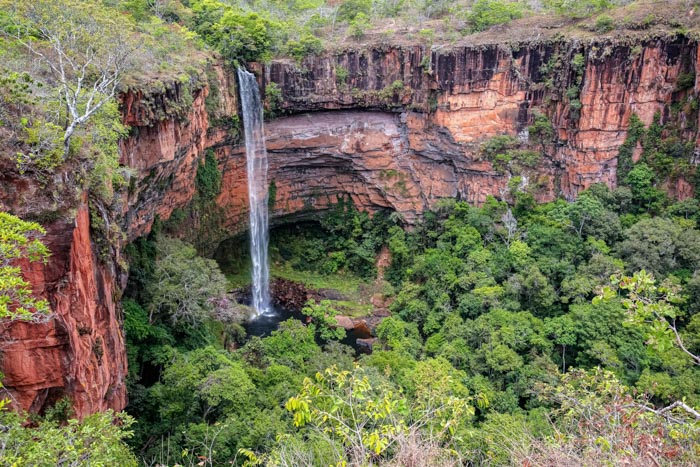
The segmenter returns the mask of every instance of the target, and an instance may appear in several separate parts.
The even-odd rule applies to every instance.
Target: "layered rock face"
[[[578,192],[599,181],[616,187],[617,155],[633,113],[647,126],[658,112],[665,121],[672,106],[697,93],[697,86],[679,90],[679,77],[699,74],[698,48],[695,42],[680,38],[672,40],[652,40],[636,46],[601,44],[593,48],[569,43],[525,44],[517,50],[497,46],[459,47],[430,51],[423,47],[386,47],[307,58],[301,65],[283,60],[258,69],[262,89],[274,82],[283,91],[277,112],[294,114],[267,123],[270,176],[277,190],[272,217],[284,221],[325,208],[340,196],[350,196],[362,210],[395,209],[411,224],[440,198],[454,197],[478,204],[491,195],[500,198],[507,196],[511,173],[498,170],[482,155],[481,144],[498,135],[510,135],[528,143],[528,129],[536,114],[546,114],[553,125],[554,137],[541,146],[531,143],[531,147],[545,154],[537,167],[520,174],[538,201],[549,201],[561,195],[571,200]],[[245,164],[241,148],[209,143],[216,147],[225,179],[218,202],[226,216],[226,226],[231,233],[245,229],[247,202],[244,183]],[[681,177],[670,181],[667,190],[678,198],[692,197],[692,187]],[[697,141],[697,111],[684,126],[684,139]]]
[[[697,93],[698,85],[682,88],[678,85],[680,76],[700,75],[698,43],[682,38],[652,40],[633,46],[601,43],[594,46],[563,42],[520,45],[518,49],[500,46],[404,47],[379,46],[306,58],[301,65],[281,60],[257,69],[262,90],[275,82],[282,92],[282,100],[271,104],[284,116],[267,123],[270,176],[275,191],[272,222],[287,222],[313,215],[341,197],[350,197],[360,209],[373,211],[384,208],[397,210],[410,225],[441,198],[450,197],[481,204],[487,196],[506,197],[511,173],[496,169],[483,155],[480,146],[494,136],[507,134],[528,142],[528,130],[536,113],[545,114],[552,123],[555,135],[550,141],[530,146],[545,154],[537,166],[519,174],[540,202],[561,195],[571,198],[594,182],[616,183],[617,154],[633,112],[648,126],[657,111],[666,120],[674,105]],[[74,401],[77,416],[110,407],[120,410],[125,404],[126,352],[119,322],[118,301],[124,280],[114,265],[119,257],[98,259],[86,204],[78,201],[73,220],[48,221],[47,242],[53,253],[50,265],[26,267],[27,275],[40,293],[50,299],[57,317],[46,325],[15,324],[3,330],[1,371],[18,408],[38,410],[65,394]],[[164,92],[130,92],[123,96],[124,122],[132,127],[131,137],[122,142],[122,161],[134,173],[115,210],[115,218],[130,241],[149,232],[156,217],[164,220],[193,200],[198,165],[208,150],[215,152],[223,178],[221,193],[215,201],[222,227],[220,239],[246,230],[248,206],[244,150],[240,143],[234,73],[219,64],[210,69],[209,82],[193,91],[175,82]],[[42,191],[18,176],[0,172],[0,208],[22,215],[37,211],[28,202]],[[699,143],[697,113],[688,116],[681,135]],[[678,198],[692,195],[692,188],[680,177],[668,187]],[[195,236],[202,221],[195,214],[183,221],[182,231]]]
[[[424,47],[400,48],[386,47],[363,51],[348,51],[337,55],[307,58],[300,67],[290,62],[276,62],[264,70],[262,83],[277,82],[283,92],[282,109],[292,112],[338,109],[384,109],[401,114],[402,128],[410,143],[408,150],[431,166],[440,165],[451,174],[440,193],[460,194],[471,202],[482,202],[488,193],[498,196],[504,184],[503,175],[495,173],[491,165],[480,160],[479,146],[493,136],[507,134],[527,140],[526,130],[536,112],[547,113],[557,134],[556,142],[545,149],[547,156],[537,174],[549,177],[539,194],[540,200],[549,200],[561,193],[569,199],[593,183],[602,182],[614,187],[616,183],[617,152],[625,138],[630,116],[635,112],[646,126],[650,124],[656,111],[666,118],[671,104],[695,93],[694,89],[679,91],[678,78],[683,74],[698,74],[698,48],[695,42],[679,38],[671,40],[650,40],[638,45],[617,45],[602,43],[592,47],[568,43],[523,44],[517,50],[499,46],[437,48],[431,52]],[[697,138],[697,123],[688,122],[689,131]],[[687,197],[688,191],[682,188],[678,195]]]
[[[84,195],[75,206],[55,205],[57,193],[48,193],[37,183],[19,179],[11,167],[3,167],[0,179],[3,190],[0,196],[0,209],[10,210],[25,218],[54,209],[75,209],[74,219],[43,220],[47,233],[44,242],[52,253],[48,264],[22,264],[25,278],[32,283],[34,292],[49,299],[54,315],[47,323],[35,324],[20,322],[0,324],[0,344],[2,381],[12,405],[18,409],[40,412],[64,397],[69,397],[73,403],[75,413],[80,416],[108,409],[122,410],[126,403],[125,379],[127,374],[126,355],[118,310],[121,287],[119,271],[113,267],[111,261],[104,262],[98,259],[95,246],[91,240],[90,216]],[[67,202],[70,197],[59,198]]]

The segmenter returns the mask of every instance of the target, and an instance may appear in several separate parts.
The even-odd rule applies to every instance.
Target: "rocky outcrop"
[[[14,408],[38,412],[52,405],[60,398],[67,397],[73,402],[74,412],[78,416],[108,409],[122,410],[126,402],[125,378],[127,373],[126,352],[118,314],[120,290],[118,271],[98,259],[91,239],[90,218],[85,197],[77,201],[77,209],[74,219],[65,217],[45,223],[48,232],[44,240],[52,255],[48,264],[23,264],[24,276],[32,283],[35,293],[49,299],[54,316],[47,323],[35,324],[22,322],[4,323],[0,326],[3,384]],[[5,193],[32,191],[38,187],[26,182],[16,190],[9,190]],[[45,197],[37,193],[33,205],[35,209],[43,205]],[[0,208],[9,209],[12,197],[6,197],[0,201]]]
[[[393,46],[381,45],[308,57],[300,64],[282,60],[256,68],[263,89],[274,81],[282,91],[282,101],[267,104],[283,116],[267,124],[271,179],[274,183],[273,223],[291,221],[315,215],[341,197],[350,197],[359,208],[373,211],[386,208],[398,211],[410,225],[441,198],[450,197],[481,204],[488,195],[507,196],[510,173],[493,166],[483,155],[480,146],[495,135],[514,135],[545,155],[537,165],[519,173],[539,200],[549,200],[561,194],[570,198],[593,182],[616,183],[617,154],[633,111],[648,125],[657,111],[665,122],[691,96],[697,97],[698,84],[687,86],[688,76],[700,76],[700,51],[696,42],[679,36],[628,44],[551,41],[516,45]],[[25,217],[30,214],[48,226],[47,242],[54,256],[48,266],[33,266],[26,271],[36,290],[50,300],[57,317],[46,325],[13,324],[2,331],[4,381],[19,408],[38,410],[65,394],[74,401],[77,416],[110,407],[121,410],[126,401],[124,386],[126,371],[124,340],[120,330],[118,304],[123,278],[119,273],[119,244],[110,251],[110,258],[98,258],[86,203],[72,195],[62,197],[4,168],[1,172],[0,208]],[[131,127],[131,136],[122,142],[122,164],[132,168],[128,187],[114,211],[127,241],[149,232],[156,218],[164,220],[191,202],[196,193],[195,174],[208,149],[215,152],[223,177],[222,190],[215,203],[222,238],[245,230],[248,206],[243,149],[240,144],[234,73],[216,64],[206,74],[206,82],[195,84],[172,83],[157,91],[130,91],[122,96],[124,121]],[[535,145],[527,131],[537,113],[545,114],[555,130],[552,139]],[[697,109],[684,114],[679,135],[700,145]],[[204,217],[193,210],[183,222],[182,233],[196,236]],[[669,182],[669,191],[679,197],[691,196],[693,188],[681,177]],[[67,205],[56,206],[56,199],[74,199]]]

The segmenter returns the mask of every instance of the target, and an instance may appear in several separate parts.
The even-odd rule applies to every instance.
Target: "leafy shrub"
[[[519,144],[519,141],[515,137],[508,135],[499,135],[491,138],[481,146],[481,151],[489,158],[493,158],[497,154],[507,150],[516,148]]]
[[[363,13],[358,13],[350,22],[350,32],[352,37],[358,40],[364,37],[367,29],[370,25],[368,17]]]
[[[693,88],[695,84],[696,77],[694,72],[683,73],[679,74],[676,84],[676,90],[681,91]]]
[[[53,123],[37,119],[30,123],[27,119],[22,119],[22,123],[24,132],[24,141],[27,145],[29,150],[25,152],[17,152],[16,159],[17,166],[21,173],[31,170],[35,170],[41,173],[47,174],[53,172],[63,161],[64,150],[63,147],[63,130],[60,126]]]
[[[533,125],[529,126],[528,129],[529,137],[535,142],[544,145],[551,142],[554,136],[554,130],[551,122],[545,114],[535,113]]]
[[[343,2],[338,9],[338,20],[351,22],[356,19],[359,15],[363,15],[366,18],[370,14],[372,6],[371,0],[348,0]]]
[[[216,197],[220,193],[221,179],[221,174],[218,168],[218,164],[213,150],[209,149],[206,153],[204,162],[199,164],[195,180],[195,185],[200,196],[205,200],[210,200]]]
[[[26,72],[20,72],[0,69],[0,125],[13,126],[11,120],[13,114],[25,115],[29,112],[25,109],[36,104],[36,100],[33,95],[33,86],[37,84],[30,74]],[[39,87],[42,84],[38,83]]]
[[[208,319],[216,319],[224,322],[233,320],[233,304],[226,298],[227,282],[215,261],[200,257],[192,246],[175,239],[162,238],[157,241],[158,256],[153,271],[153,280],[147,286],[147,292],[151,299],[149,310],[152,316],[161,314],[175,324],[196,326]]]
[[[578,53],[576,54],[575,54],[571,61],[571,63],[572,67],[577,74],[582,74],[584,70],[585,64],[585,57],[582,53]]]
[[[270,30],[273,24],[256,13],[246,13],[231,11],[226,11],[214,28],[215,34],[214,39],[220,51],[230,60],[255,61],[270,59],[272,40]]]
[[[25,259],[31,262],[47,262],[50,254],[46,246],[39,240],[46,232],[39,224],[24,221],[8,213],[0,212],[0,320],[17,320],[37,321],[46,317],[50,311],[48,302],[34,297],[32,293],[31,284],[23,279],[21,269],[14,263],[18,260]]]
[[[348,70],[343,66],[342,65],[338,65],[335,70],[336,74],[336,81],[339,85],[343,85],[346,84],[349,74]]]
[[[601,14],[603,15],[598,16],[595,23],[595,28],[596,32],[601,33],[609,32],[614,29],[615,25],[613,18],[606,14]]]
[[[576,86],[572,86],[567,89],[566,93],[566,97],[570,99],[576,99],[579,95],[580,91],[578,87]]]
[[[546,0],[545,5],[549,8],[553,9],[556,13],[569,16],[573,18],[583,18],[612,7],[614,0]]]
[[[322,340],[326,341],[334,339],[339,340],[344,338],[346,334],[345,329],[338,325],[335,316],[339,314],[337,310],[332,307],[332,302],[328,300],[322,300],[317,303],[313,299],[309,299],[302,310],[302,314],[308,317],[313,326],[314,331]]]
[[[617,177],[617,181],[619,185],[625,183],[627,177],[633,166],[633,152],[640,140],[644,138],[645,132],[645,128],[643,123],[636,114],[632,114],[630,118],[626,139],[620,148],[618,154]]]
[[[111,411],[89,415],[81,421],[74,419],[69,420],[64,425],[50,420],[41,421],[36,427],[27,427],[22,416],[6,409],[6,401],[0,401],[0,424],[4,428],[0,432],[0,443],[3,455],[2,460],[4,465],[118,465],[126,467],[136,467],[139,463],[122,440],[132,436],[130,428],[134,421],[130,416],[121,413],[117,414]]]
[[[477,0],[472,7],[471,12],[466,16],[474,31],[482,31],[491,26],[510,22],[512,20],[521,18],[524,14],[520,3],[503,0]]]
[[[287,47],[291,56],[300,61],[307,56],[321,53],[324,49],[322,41],[317,37],[311,34],[306,33],[297,41],[290,41],[287,43]]]
[[[278,112],[283,101],[282,90],[276,83],[272,82],[266,85],[265,92],[265,109],[267,117],[274,117]]]

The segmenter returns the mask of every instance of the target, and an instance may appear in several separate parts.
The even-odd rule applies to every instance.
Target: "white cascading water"
[[[253,269],[252,274],[252,305],[257,316],[271,312],[269,286],[268,245],[268,186],[267,175],[268,165],[263,126],[263,111],[261,98],[257,82],[254,75],[239,67],[237,71],[238,76],[242,110],[247,162],[247,171],[250,215],[250,249]]]

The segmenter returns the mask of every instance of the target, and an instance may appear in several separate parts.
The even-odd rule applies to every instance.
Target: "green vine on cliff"
[[[213,150],[209,149],[206,152],[204,161],[198,167],[195,182],[198,193],[203,200],[212,200],[219,194],[221,187],[221,181],[222,175],[218,168],[218,164]]]
[[[277,188],[276,184],[274,180],[271,180],[269,184],[268,193],[268,209],[273,210],[275,206],[276,202],[277,192]]]
[[[655,172],[659,180],[666,181],[672,181],[682,178],[689,179],[694,169],[692,162],[695,146],[694,141],[684,137],[685,121],[692,120],[689,113],[686,117],[681,116],[678,107],[680,103],[671,104],[669,115],[662,123],[661,113],[657,112],[654,116],[652,122],[642,140],[643,150],[641,160],[649,165]]]
[[[267,84],[265,91],[265,100],[264,105],[265,117],[268,119],[272,119],[280,113],[283,102],[282,90],[277,83],[272,82]]]
[[[633,159],[633,153],[639,141],[644,137],[645,129],[644,125],[636,114],[633,113],[630,118],[626,139],[620,148],[618,154],[618,162],[616,175],[618,185],[622,185],[625,181],[634,164]]]

